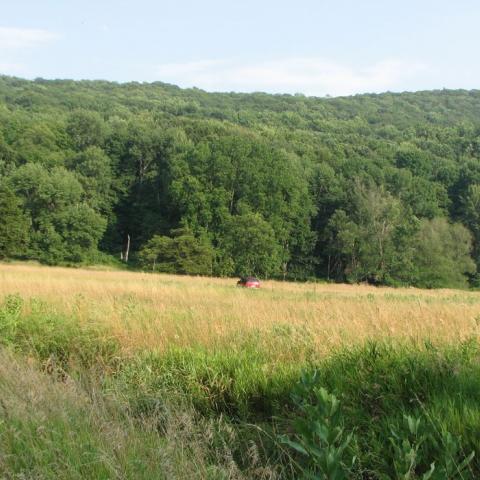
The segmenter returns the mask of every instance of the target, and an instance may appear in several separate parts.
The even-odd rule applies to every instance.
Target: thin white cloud
[[[0,76],[1,74],[8,75],[23,75],[27,73],[27,70],[24,64],[14,63],[2,62],[0,61]]]
[[[426,66],[418,63],[399,60],[386,60],[360,68],[353,67],[321,58],[287,58],[279,60],[241,64],[225,60],[210,60],[182,63],[164,64],[156,68],[156,75],[159,80],[177,84],[186,87],[197,87],[212,91],[241,91],[246,92],[259,91],[293,93],[300,92],[305,94],[322,96],[328,94],[336,96],[365,92],[378,92],[397,89],[406,81],[410,80],[426,70]]]
[[[3,50],[17,49],[34,47],[48,43],[58,38],[58,34],[42,29],[20,28],[4,27],[0,27],[0,49]]]

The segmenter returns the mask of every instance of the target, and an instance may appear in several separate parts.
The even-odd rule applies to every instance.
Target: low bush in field
[[[292,396],[299,414],[293,421],[294,437],[283,435],[280,439],[300,456],[298,464],[299,470],[304,478],[339,480],[350,478],[362,478],[366,475],[373,478],[430,479],[477,478],[472,463],[475,456],[476,445],[472,443],[474,449],[467,453],[464,448],[466,445],[458,435],[452,435],[447,428],[452,425],[446,424],[441,417],[434,417],[424,408],[413,413],[403,414],[403,422],[397,422],[397,418],[386,415],[380,425],[386,429],[375,437],[369,436],[366,444],[361,429],[348,429],[345,412],[341,407],[341,403],[335,395],[329,393],[322,385],[316,371],[313,375],[303,375]],[[366,460],[365,453],[371,456],[377,446],[379,464],[370,466]]]

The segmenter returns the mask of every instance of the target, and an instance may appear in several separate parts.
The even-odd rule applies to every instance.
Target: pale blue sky
[[[255,0],[230,1],[210,0],[200,1],[188,0],[164,1],[142,0],[0,0],[0,73],[29,78],[103,79],[121,81],[163,81],[186,87],[196,86],[211,91],[260,91],[317,95],[342,95],[354,93],[449,88],[480,88],[480,0],[405,0],[401,1],[379,0]]]

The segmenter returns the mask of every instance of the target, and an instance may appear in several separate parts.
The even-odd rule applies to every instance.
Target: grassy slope
[[[291,431],[290,419],[297,415],[291,396],[302,370],[318,369],[320,382],[342,400],[342,420],[347,431],[356,431],[356,441],[350,448],[359,458],[356,475],[397,478],[393,466],[398,456],[389,443],[392,428],[408,438],[402,415],[407,414],[421,419],[422,428],[434,432],[419,454],[418,472],[425,471],[432,461],[441,462],[450,455],[457,463],[476,447],[480,428],[480,379],[479,348],[476,339],[480,317],[480,297],[473,292],[376,289],[372,287],[267,283],[260,292],[235,289],[233,281],[120,272],[104,272],[40,267],[1,265],[0,270],[0,333],[4,350],[0,358],[0,476],[34,478],[190,478],[194,470],[200,478],[293,478],[302,460],[290,454],[274,440],[276,432]],[[447,433],[451,433],[458,443],[455,453],[446,453]],[[480,465],[473,462],[462,478],[477,478]]]

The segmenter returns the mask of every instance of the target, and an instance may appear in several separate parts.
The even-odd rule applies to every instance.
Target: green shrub
[[[356,458],[349,449],[353,438],[353,433],[346,433],[343,426],[339,400],[318,384],[316,374],[311,375],[303,375],[296,391],[293,395],[294,402],[299,414],[293,423],[296,435],[293,440],[284,435],[279,439],[284,443],[306,458],[306,465],[303,469],[303,478],[308,479],[344,480],[351,478]]]
[[[432,479],[441,480],[459,478],[477,478],[470,465],[475,455],[475,450],[465,452],[461,437],[450,433],[444,426],[439,428],[437,422],[445,419],[433,418],[426,410],[417,416],[404,413],[401,423],[396,420],[394,412],[389,412],[380,424],[385,430],[377,430],[376,443],[365,443],[360,440],[362,433],[346,429],[347,413],[336,396],[327,392],[321,385],[319,377],[316,372],[312,374],[304,374],[292,397],[296,408],[290,428],[294,433],[294,437],[283,435],[279,439],[301,457],[298,463],[302,478],[324,480],[341,480],[351,478],[362,478],[375,472],[374,478],[411,480],[416,479],[427,480]],[[375,450],[379,446],[378,456],[385,461],[374,468],[367,463],[369,458]],[[363,469],[356,465],[357,455],[360,459]],[[373,424],[370,430],[376,430]],[[368,437],[371,441],[373,436]]]

